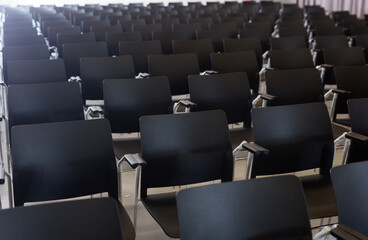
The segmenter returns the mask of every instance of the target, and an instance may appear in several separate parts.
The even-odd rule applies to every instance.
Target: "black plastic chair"
[[[162,50],[163,54],[172,54],[173,52],[173,40],[184,40],[186,39],[186,35],[184,31],[178,31],[176,32],[152,32],[152,39],[155,40],[159,40],[161,43]]]
[[[323,103],[309,103],[303,104],[261,108],[253,108],[252,113],[253,126],[255,142],[242,146],[255,155],[252,162],[252,156],[249,155],[246,170],[246,177],[256,178],[256,176],[286,173],[318,168],[320,173],[300,177],[304,190],[308,204],[309,214],[311,219],[337,216],[337,211],[335,199],[329,172],[332,166],[334,154],[334,143],[331,124],[328,113],[327,106]]]
[[[305,48],[306,49],[301,49],[279,50],[270,50],[269,53],[269,66],[274,69],[279,70],[293,69],[304,68],[313,68],[314,66],[313,59],[309,49]]]
[[[172,30],[175,31],[184,31],[186,32],[187,40],[192,40],[196,39],[196,31],[202,29],[202,27],[200,23],[187,23],[183,24],[179,23],[181,24],[173,24],[172,26]]]
[[[82,32],[85,33],[91,32],[91,27],[94,26],[111,26],[110,22],[107,20],[98,20],[88,19],[84,19],[83,21],[82,19],[81,26]]]
[[[16,126],[12,129],[12,147],[11,151],[13,166],[13,181],[15,206],[20,206],[27,202],[63,199],[105,192],[118,202],[118,187],[116,163],[113,148],[110,128],[107,119],[88,120]],[[121,217],[123,239],[135,239],[135,234],[133,226],[125,209],[119,203],[119,209]]]
[[[0,211],[0,229],[2,233],[2,239],[6,240],[17,239],[37,239],[41,240],[54,239],[66,239],[75,240],[87,238],[93,240],[104,238],[115,240],[123,240],[118,204],[111,198],[102,198],[100,199],[94,199],[73,201],[25,207],[20,207],[13,209],[9,209]]]
[[[324,63],[323,53],[322,50],[326,48],[337,48],[348,47],[348,40],[346,36],[344,35],[336,35],[332,36],[316,36],[314,40],[314,44],[313,48],[314,54],[314,59],[315,65],[320,65]]]
[[[368,80],[367,82],[368,67],[365,65],[361,65],[359,66],[343,66],[335,67],[334,73],[336,78],[336,82],[337,90],[332,90],[334,96],[333,101],[331,107],[331,120],[338,123],[348,126],[351,124],[349,118],[339,117],[338,114],[347,114],[348,112],[347,99],[362,98],[368,97]]]
[[[146,166],[142,168],[141,187],[141,201],[148,211],[159,224],[167,235],[173,238],[180,237],[178,222],[178,216],[176,202],[176,192],[151,194],[146,191],[151,188],[189,184],[214,180],[219,179],[223,182],[232,181],[233,169],[233,159],[226,117],[221,110],[182,114],[143,116],[140,120],[141,139],[142,149],[142,157],[147,162]]]
[[[6,46],[20,46],[37,45],[41,45],[46,44],[45,41],[44,36],[42,35],[22,35],[16,36],[18,35],[13,35],[11,36],[4,36],[3,41],[3,45]]]
[[[252,107],[250,89],[247,75],[243,72],[238,72],[232,73],[206,75],[202,76],[196,75],[191,75],[188,77],[190,100],[196,105],[190,108],[191,112],[202,111],[220,109],[224,111],[226,115],[229,124],[243,123],[243,127],[230,129],[230,134],[232,145],[232,149],[235,149],[243,141],[253,141],[254,139],[253,132],[251,126],[251,117],[250,112]]]
[[[8,61],[15,60],[33,60],[50,59],[49,51],[47,46],[44,43],[43,45],[39,45],[19,46],[13,46],[3,47],[2,51],[3,55],[3,70],[4,82],[7,83],[7,78],[8,74],[7,69],[7,65]]]
[[[93,25],[95,26],[91,26],[91,32],[95,34],[96,41],[106,41],[106,34],[107,32],[118,33],[122,33],[122,27],[121,25],[107,26],[99,26]]]
[[[148,65],[149,73],[153,76],[167,76],[169,80],[171,89],[171,94],[174,95],[189,94],[187,76],[194,74],[199,74],[200,72],[198,61],[196,54],[192,53],[188,53],[186,54],[158,55],[152,55],[148,56]]]
[[[49,27],[48,30],[48,37],[49,45],[52,46],[57,46],[57,34],[65,33],[74,34],[80,34],[81,32],[81,30],[79,26],[67,27],[60,27],[56,26],[58,27]]]
[[[289,37],[271,38],[270,41],[270,47],[272,50],[276,50],[295,49],[300,49],[305,48],[307,47],[306,42],[303,36],[296,36],[294,37]]]
[[[46,82],[62,82],[67,80],[64,63],[63,59],[58,59],[50,60],[46,59],[44,60],[24,60],[8,61],[8,73],[7,82],[9,85],[14,84],[45,83]]]
[[[269,40],[271,36],[271,34],[268,28],[248,28],[244,29],[239,29],[238,32],[240,38],[255,37],[260,39],[261,41],[262,47],[262,51],[264,52],[270,49],[270,42]]]
[[[368,201],[366,192],[367,186],[367,177],[366,173],[368,168],[368,161],[362,161],[364,162],[354,163],[342,166],[336,167],[331,170],[331,175],[337,202],[339,220],[338,218],[339,223],[338,227],[343,224],[352,230],[354,239],[366,239],[368,235],[366,218],[367,214],[366,202]],[[359,235],[359,233],[366,235]],[[345,226],[344,230],[346,230]]]
[[[106,41],[110,56],[119,55],[119,42],[122,41],[142,41],[142,34],[139,32],[129,32],[117,33],[107,32],[106,35]]]
[[[223,39],[230,38],[231,36],[228,30],[226,29],[215,29],[211,30],[198,30],[196,33],[196,37],[198,40],[203,39],[210,39],[212,42],[214,50],[214,52],[223,52]]]
[[[139,117],[146,115],[167,114],[172,113],[172,105],[170,87],[167,77],[162,76],[160,77],[153,77],[141,79],[107,79],[103,81],[104,101],[104,117],[109,120],[111,127],[112,133],[132,133],[139,132]],[[139,138],[134,139],[130,138],[128,139],[118,139],[114,140],[115,155],[120,159],[126,154],[131,153],[137,153],[141,152]]]
[[[129,41],[119,42],[119,54],[122,55],[130,55],[132,56],[136,74],[143,73],[147,73],[148,71],[148,55],[157,54],[162,54],[162,49],[160,41],[156,40],[152,41]]]
[[[180,236],[182,240],[191,239],[235,239],[312,239],[308,211],[302,187],[300,181],[294,176],[281,176],[268,178],[219,184],[182,190],[178,193],[177,197],[180,231]]]
[[[65,65],[66,71],[68,77],[75,76],[80,76],[80,59],[83,57],[108,57],[108,52],[106,42],[97,42],[93,43],[67,43],[63,44],[63,57]]]
[[[142,38],[144,41],[148,41],[153,40],[152,37],[152,32],[163,32],[163,29],[162,24],[133,24],[132,32],[141,32],[142,36]]]
[[[19,36],[20,35],[37,35],[37,29],[32,27],[20,27],[18,28],[9,28],[3,29],[3,36],[8,36],[15,35]]]
[[[337,66],[348,66],[365,65],[366,63],[365,56],[362,48],[358,47],[345,47],[343,48],[327,48],[323,49],[324,65],[321,66],[326,69],[324,69],[324,73],[323,80],[325,84],[336,84],[336,78],[333,69]]]
[[[119,20],[118,23],[120,26],[121,24],[123,28],[123,32],[132,32],[133,30],[133,24],[145,24],[145,20],[143,19],[136,19],[134,20]]]
[[[70,33],[61,33],[57,34],[57,47],[59,58],[63,58],[63,45],[67,43],[91,43],[96,42],[96,39],[94,34],[92,33],[76,34]]]
[[[103,89],[102,84],[104,79],[119,78],[134,78],[135,76],[134,66],[132,57],[128,55],[123,56],[111,57],[82,57],[80,60],[80,67],[82,83],[82,93],[83,101],[90,100],[103,100]]]
[[[355,99],[349,99],[347,102],[349,110],[350,119],[351,127],[351,131],[345,135],[346,140],[343,153],[342,160],[342,164],[358,162],[365,161],[368,159],[367,142],[368,139],[367,134],[368,136],[367,116],[368,116],[366,108],[367,100],[368,98],[359,98]]]
[[[209,24],[209,30],[220,30],[218,31],[226,30],[231,38],[235,38],[237,35],[237,29],[238,31],[237,23],[235,22],[224,22],[220,23],[213,23]]]
[[[253,50],[255,53],[257,57],[257,61],[259,70],[261,70],[261,69],[263,65],[262,51],[262,47],[261,42],[259,38],[254,38],[248,37],[250,38],[232,39],[225,39],[223,40],[224,52],[235,52],[240,51]]]
[[[212,53],[211,58],[212,70],[216,71],[220,73],[241,72],[246,72],[248,77],[249,83],[251,89],[253,94],[258,94],[259,84],[259,71],[256,54],[252,51],[240,51],[238,52]]]
[[[10,85],[8,89],[9,129],[16,125],[44,123],[79,120],[84,120],[84,115],[79,83],[60,82],[58,83],[45,83],[23,84]]]
[[[202,71],[211,70],[210,53],[214,52],[213,44],[211,40],[209,39],[202,39],[200,40],[174,40],[173,43],[173,53],[175,54],[190,53],[194,53],[196,54],[198,58],[198,62],[200,67],[200,71],[204,72]]]

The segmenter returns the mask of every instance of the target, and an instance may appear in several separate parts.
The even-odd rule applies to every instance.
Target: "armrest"
[[[333,94],[334,93],[343,94],[350,94],[351,92],[346,90],[338,89],[332,89]]]
[[[209,75],[218,74],[219,72],[218,71],[210,70],[206,70],[203,72],[199,74],[202,75]]]
[[[135,154],[125,154],[122,159],[127,161],[130,166],[134,169],[139,166],[145,165],[147,164],[145,160],[137,153]]]
[[[368,236],[365,235],[345,225],[341,224],[340,223],[337,227],[331,230],[330,234],[338,239],[341,239],[354,240],[358,239],[363,240],[367,240],[368,238]]]
[[[6,177],[5,173],[5,169],[1,167],[0,170],[0,183],[1,185],[5,183],[5,177]]]
[[[350,133],[346,133],[345,137],[348,139],[354,140],[362,142],[368,142],[368,136],[360,134],[353,132],[348,132]]]
[[[148,78],[152,76],[148,73],[139,73],[136,78]]]
[[[79,83],[83,80],[78,76],[73,76],[69,78],[68,81],[71,82],[78,82]]]
[[[267,51],[263,54],[262,55],[263,60],[264,59],[268,59],[269,55],[269,51]]]
[[[321,64],[320,66],[324,68],[334,68],[334,65],[330,64]]]
[[[247,143],[249,142],[243,142],[242,147],[248,151],[254,154],[255,155],[259,155],[263,153],[267,155],[269,154],[269,150],[258,145],[253,142]]]
[[[86,118],[87,120],[87,115],[88,115],[93,118],[101,118],[104,113],[104,109],[103,111],[102,107],[98,106],[89,106],[86,111]]]
[[[260,95],[261,99],[269,101],[275,100],[277,97],[273,95],[269,94],[262,94]]]
[[[189,100],[180,100],[178,103],[178,105],[181,105],[187,108],[189,108],[197,105],[197,104]]]

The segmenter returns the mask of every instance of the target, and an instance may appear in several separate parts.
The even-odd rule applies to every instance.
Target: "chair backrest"
[[[303,104],[260,108],[253,108],[252,115],[255,143],[269,149],[269,155],[262,154],[254,156],[252,171],[252,177],[259,175],[266,175],[293,172],[316,168],[320,168],[320,174],[327,175],[332,165],[334,153],[334,145],[331,124],[325,103],[309,103]]]
[[[96,41],[106,41],[106,33],[109,32],[118,33],[122,33],[122,26],[120,25],[109,26],[105,26],[93,25],[95,26],[91,26],[91,32],[95,33]]]
[[[13,35],[9,36],[4,36],[3,41],[3,45],[6,46],[18,46],[35,45],[39,45],[46,44],[45,41],[44,36],[42,35]]]
[[[173,52],[173,45],[172,41],[175,40],[185,40],[186,38],[186,33],[183,31],[179,31],[175,32],[152,32],[152,39],[155,40],[160,40],[163,53],[164,54],[172,54]]]
[[[74,34],[80,34],[81,32],[81,30],[79,26],[67,27],[61,27],[58,26],[54,27],[49,27],[48,30],[48,37],[49,45],[52,46],[57,46],[57,34],[65,33]]]
[[[37,29],[32,27],[19,27],[15,28],[9,28],[3,29],[3,36],[20,35],[37,35]]]
[[[112,240],[123,240],[118,204],[111,198],[94,199],[72,201],[24,207],[20,207],[0,211],[0,228],[3,240],[20,239],[35,239],[42,240],[53,239],[58,240],[65,239],[76,240],[86,238],[93,240],[101,239],[105,237]]]
[[[209,30],[226,30],[228,33],[230,38],[231,37],[236,37],[237,33],[237,23],[235,22],[224,22],[220,23],[210,23],[209,26]]]
[[[316,26],[315,29],[315,36],[330,36],[343,35],[344,33],[343,29],[340,27],[322,26]]]
[[[346,47],[342,48],[327,48],[323,49],[324,62],[327,64],[331,64],[335,66],[348,66],[361,65],[365,65],[366,63],[365,56],[362,48],[360,47]]]
[[[83,100],[103,100],[103,91],[102,84],[104,79],[119,78],[134,78],[135,76],[134,66],[132,57],[128,55],[123,56],[111,57],[83,57],[80,61],[82,85],[82,94]]]
[[[339,94],[337,100],[335,109],[335,113],[348,113],[347,104],[347,99],[362,98],[368,97],[368,66],[364,65],[360,65],[358,66],[343,66],[335,67],[335,76],[336,80],[337,88],[340,89],[346,90],[350,92],[349,94]]]
[[[168,78],[164,75],[159,77],[153,77],[142,79],[106,79],[103,84],[104,98],[104,107],[105,118],[110,121],[112,132],[117,133],[124,133],[139,132],[139,117],[146,115],[168,114],[172,112],[172,108],[170,87]]]
[[[199,40],[174,40],[173,43],[173,50],[174,54],[190,53],[194,53],[196,54],[198,58],[198,62],[200,67],[200,71],[210,70],[211,68],[210,53],[214,52],[213,44],[211,40],[209,39],[201,39]]]
[[[262,51],[264,52],[270,49],[270,43],[269,39],[271,36],[271,34],[268,28],[264,28],[264,27],[262,28],[253,28],[239,29],[238,31],[240,39],[241,38],[255,37],[260,39],[261,41],[262,47]]]
[[[329,48],[333,48],[348,47],[348,41],[346,36],[344,35],[336,35],[332,36],[316,36],[315,39],[315,44],[314,48],[318,49]]]
[[[136,74],[141,73],[147,73],[148,71],[148,55],[157,54],[162,54],[162,49],[160,41],[156,40],[152,41],[123,41],[119,42],[119,54],[122,55],[130,55],[132,56]]]
[[[67,43],[63,44],[63,57],[66,69],[67,77],[76,76],[80,76],[80,59],[83,57],[108,57],[108,52],[106,42],[96,42],[92,43]]]
[[[250,86],[254,93],[258,93],[259,81],[259,70],[257,62],[257,58],[254,51],[240,51],[238,52],[212,53],[211,58],[212,70],[218,71],[219,73],[242,72],[246,72],[247,74]]]
[[[133,30],[133,24],[145,24],[145,20],[143,19],[137,19],[133,20],[118,20],[118,24],[122,25],[123,29],[123,32],[132,32]]]
[[[368,112],[366,109],[366,105],[368,101],[367,97],[364,98],[350,99],[347,101],[350,118],[351,130],[356,133],[364,135],[368,135],[368,126],[367,122],[368,116]],[[367,143],[363,142],[355,141],[351,141],[346,163],[365,161],[368,159]]]
[[[200,23],[202,28],[202,29],[207,30],[209,29],[209,24],[212,23],[213,23],[213,21],[211,17],[203,17],[199,18],[193,18],[188,20],[188,23]]]
[[[346,225],[363,234],[368,235],[366,218],[367,214],[366,202],[368,201],[367,188],[367,174],[368,164],[367,160],[362,162],[349,164],[342,166],[336,167],[331,170],[331,176],[337,203],[339,223]]]
[[[173,24],[172,27],[173,31],[184,31],[186,32],[187,40],[192,40],[196,39],[196,31],[202,29],[202,27],[200,23],[187,23],[183,24],[181,23],[179,24]]]
[[[189,94],[187,76],[194,74],[199,74],[200,71],[198,61],[196,54],[192,53],[187,53],[185,54],[159,55],[148,55],[148,65],[149,73],[153,76],[167,76],[169,80],[170,84],[171,90],[172,95]]]
[[[109,122],[105,119],[99,119],[97,120],[87,120],[41,124],[23,125],[15,126],[11,133],[12,139],[13,181],[15,206],[23,205],[26,202],[51,200],[76,197],[94,194],[104,192],[108,192],[109,196],[118,200],[118,190],[117,171]]]
[[[122,41],[142,41],[142,34],[139,32],[128,32],[118,33],[110,32],[106,32],[106,42],[108,47],[109,53],[110,56],[117,55],[119,55],[119,42]]]
[[[77,34],[69,33],[58,33],[57,36],[57,48],[59,56],[59,58],[63,58],[63,44],[70,43],[81,43],[96,42],[95,35],[92,33],[86,33],[82,34],[78,33]]]
[[[307,32],[305,28],[303,27],[281,27],[278,29],[279,37],[290,37],[301,36],[305,38],[306,40],[307,36]]]
[[[45,43],[41,45],[17,46],[11,46],[3,47],[2,51],[3,55],[3,74],[5,82],[6,84],[7,82],[7,65],[8,61],[15,60],[32,60],[49,59],[50,57],[48,48]]]
[[[250,38],[232,39],[223,39],[224,52],[234,52],[248,50],[253,50],[255,53],[257,57],[257,61],[259,69],[263,66],[263,60],[262,53],[263,53],[262,49],[262,45],[260,39],[255,37],[248,37]]]
[[[81,25],[82,32],[85,33],[91,32],[91,27],[94,26],[109,26],[111,25],[109,21],[107,20],[97,20],[85,19],[87,20],[82,20]]]
[[[175,17],[175,18],[170,17],[170,19],[155,19],[154,23],[157,24],[161,24],[162,26],[163,33],[164,32],[171,32],[172,30],[172,24],[178,24],[180,23],[180,19]]]
[[[152,37],[152,32],[161,32],[163,31],[162,24],[133,24],[133,32],[141,32],[142,36],[142,38],[144,41],[148,41],[153,40]]]
[[[291,69],[304,68],[310,68],[314,67],[312,56],[309,49],[305,48],[306,49],[301,49],[279,50],[271,50],[269,51],[269,55],[270,67],[281,70]]]
[[[214,50],[216,52],[223,52],[223,39],[232,37],[227,29],[213,29],[211,30],[199,30],[196,32],[197,38],[198,39],[209,39],[212,41]]]
[[[148,188],[168,186],[182,185],[219,179],[223,181],[231,181],[233,172],[233,159],[229,132],[225,114],[219,110],[208,111],[184,114],[158,115],[152,116],[143,116],[140,121],[142,156],[147,162],[147,166],[142,168],[141,189],[141,197],[146,197]]]
[[[180,191],[177,196],[177,200],[180,231],[180,236],[182,240],[191,239],[232,239],[236,240],[245,239],[312,239],[308,211],[302,185],[296,176],[281,176],[267,178],[218,184],[187,189]]]
[[[78,83],[59,82],[57,83],[24,84],[10,85],[8,89],[9,126],[9,129],[16,125],[44,123],[65,121],[80,120],[84,120],[83,108],[79,85]]]
[[[268,106],[272,106],[285,105],[306,103],[315,102],[324,102],[324,98],[323,85],[320,77],[320,73],[317,69],[313,68],[306,68],[304,69],[281,70],[277,71],[267,71],[265,76],[267,93],[276,96],[275,99],[267,103]]]
[[[190,110],[193,111],[201,111],[219,109],[223,110],[227,116],[227,120],[229,124],[240,122],[243,122],[244,126],[249,127],[251,126],[251,120],[250,111],[252,107],[249,83],[246,73],[242,72],[235,73],[231,73],[208,75],[201,76],[199,75],[192,75],[188,77],[189,90],[191,101],[195,102],[197,105]]]
[[[293,49],[297,49],[306,48],[307,47],[305,39],[303,36],[295,36],[293,37],[289,37],[271,38],[270,41],[270,48],[273,50],[278,50]]]
[[[50,60],[47,59],[43,60],[24,60],[8,61],[8,73],[7,84],[20,84],[37,83],[56,82],[60,82],[67,81],[65,70],[64,62],[62,59],[58,59]]]

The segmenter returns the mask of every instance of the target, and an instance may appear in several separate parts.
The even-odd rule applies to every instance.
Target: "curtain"
[[[317,5],[321,5],[319,6],[324,7],[327,12],[336,11],[341,11],[346,10],[350,12],[350,14],[356,14],[359,18],[363,18],[363,14],[368,14],[368,1],[366,0],[299,0],[299,4],[302,8],[305,5],[313,5],[314,3]]]

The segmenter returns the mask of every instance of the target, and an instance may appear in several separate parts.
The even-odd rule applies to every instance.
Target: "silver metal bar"
[[[351,141],[350,139],[346,139],[345,141],[343,153],[342,157],[342,161],[341,163],[342,165],[346,164],[348,154],[349,148],[350,150]]]
[[[250,172],[251,166],[253,162],[253,154],[250,152],[248,152],[248,159],[246,165],[245,179],[248,180],[246,179],[250,179]]]
[[[331,105],[330,115],[331,121],[333,120],[335,112],[336,105],[337,99],[338,94],[336,93],[333,94],[333,99]]]
[[[135,191],[134,208],[134,227],[136,230],[137,226],[137,215],[138,201],[139,187],[141,172],[141,166],[138,166],[136,169],[136,174]]]

